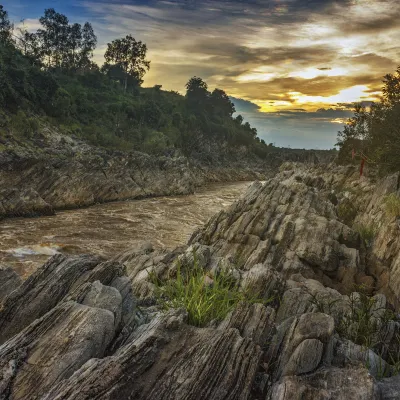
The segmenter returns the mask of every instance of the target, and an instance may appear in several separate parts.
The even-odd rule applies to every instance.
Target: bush
[[[232,311],[241,304],[268,303],[273,299],[264,300],[256,298],[247,291],[242,291],[237,283],[233,280],[231,276],[224,272],[220,273],[212,278],[211,280],[199,265],[195,253],[193,265],[182,267],[179,262],[177,265],[177,273],[176,278],[163,282],[152,275],[152,280],[156,287],[156,298],[164,310],[175,308],[182,308],[186,310],[188,314],[188,323],[195,326],[203,327],[213,320],[220,321],[224,319],[228,313]]]
[[[386,334],[393,330],[396,316],[392,311],[386,308],[379,308],[376,298],[363,293],[363,287],[359,288],[361,293],[354,293],[349,296],[349,309],[342,317],[336,329],[340,336],[350,340],[355,343],[361,346],[365,349],[367,365],[369,362],[368,352],[370,348],[377,356],[375,362],[378,368],[378,378],[397,374],[400,370],[400,335],[395,331],[392,339],[388,342]],[[389,363],[387,370],[382,362],[382,359]]]
[[[385,207],[385,211],[388,217],[393,217],[391,218],[400,216],[400,198],[395,194],[397,193],[391,193],[390,195],[386,196],[384,201]]]
[[[357,209],[349,199],[343,199],[345,200],[341,201],[337,208],[337,212],[338,216],[341,221],[342,222],[347,225],[350,226],[352,225],[357,214]]]
[[[356,230],[360,235],[360,236],[364,241],[369,246],[372,242],[377,233],[377,228],[376,223],[372,222],[368,224],[365,224],[359,223],[354,226],[354,230]]]

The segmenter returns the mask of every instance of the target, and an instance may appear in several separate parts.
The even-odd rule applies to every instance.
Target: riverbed
[[[72,254],[91,253],[101,255],[108,258],[145,242],[151,242],[155,248],[162,247],[170,249],[186,243],[193,231],[207,221],[212,215],[232,204],[244,192],[251,182],[238,182],[234,183],[220,183],[210,184],[198,190],[196,194],[185,196],[148,198],[148,199],[101,204],[82,209],[60,211],[54,216],[24,219],[26,218],[10,219],[0,221],[0,264],[12,266],[23,279],[27,277],[50,257],[56,253]]]

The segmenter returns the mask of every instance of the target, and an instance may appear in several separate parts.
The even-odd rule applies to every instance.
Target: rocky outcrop
[[[77,208],[100,203],[149,197],[188,194],[193,193],[195,188],[209,182],[220,182],[265,179],[271,176],[277,171],[283,160],[300,160],[315,163],[333,156],[329,152],[317,154],[309,151],[282,149],[275,149],[267,160],[262,160],[244,148],[229,150],[218,145],[218,152],[215,151],[215,143],[207,145],[211,148],[204,154],[196,154],[188,158],[176,152],[167,156],[152,156],[138,152],[111,151],[89,145],[79,140],[47,128],[31,143],[21,143],[10,138],[5,147],[0,153],[0,217],[51,215],[57,209]]]
[[[277,176],[264,183],[254,183],[245,195],[230,207],[214,216],[205,226],[194,233],[189,243],[172,251],[156,250],[149,244],[137,249],[131,249],[109,261],[92,256],[55,256],[24,283],[15,282],[12,291],[5,292],[0,315],[0,398],[11,399],[171,399],[328,400],[382,400],[399,398],[400,325],[392,299],[396,299],[398,291],[389,282],[396,282],[397,236],[392,238],[394,245],[379,258],[384,238],[394,228],[387,219],[381,225],[384,232],[371,239],[356,225],[370,216],[387,218],[380,203],[387,192],[367,178],[360,180],[353,169],[340,168],[322,169],[286,165]],[[215,319],[201,327],[189,325],[188,310],[170,306],[161,307],[157,284],[176,279],[177,274],[186,274],[194,268],[200,272],[204,288],[212,288],[222,274],[230,285],[252,295],[254,300],[239,303],[223,317]],[[351,222],[343,209],[349,198],[356,211]],[[4,281],[14,281],[12,274],[3,272]],[[351,187],[358,197],[354,198],[347,194]],[[382,270],[390,277],[384,283]]]

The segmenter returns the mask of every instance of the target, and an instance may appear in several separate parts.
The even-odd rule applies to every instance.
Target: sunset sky
[[[163,89],[174,90],[184,93],[184,84],[194,75],[202,77],[212,89],[217,87],[225,90],[234,100],[237,109],[259,132],[259,136],[278,145],[305,148],[332,148],[336,141],[336,132],[342,128],[344,120],[351,115],[348,104],[355,101],[369,101],[378,98],[383,75],[394,71],[400,63],[400,0],[218,0],[115,0],[74,0],[70,1],[46,0],[0,0],[16,25],[23,17],[29,29],[36,29],[44,9],[52,7],[68,16],[71,22],[92,22],[99,40],[95,58],[101,64],[107,41],[130,33],[148,45],[151,68],[145,79],[144,86],[163,85]]]

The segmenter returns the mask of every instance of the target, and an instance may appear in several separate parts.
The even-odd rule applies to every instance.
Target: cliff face
[[[93,256],[66,257],[57,254],[22,284],[9,269],[0,270],[0,290],[7,288],[0,313],[0,397],[8,399],[126,399],[259,399],[284,400],[301,399],[384,400],[400,398],[400,324],[394,307],[400,295],[398,279],[400,237],[397,219],[388,215],[385,206],[386,195],[399,191],[398,175],[381,180],[359,177],[354,168],[305,167],[286,163],[279,174],[264,184],[254,183],[245,195],[228,209],[217,214],[201,229],[194,233],[189,244],[172,252],[156,251],[149,245],[139,249],[132,249],[110,261],[105,261]],[[155,278],[164,282],[177,276],[180,267],[193,268],[201,268],[206,284],[213,286],[222,272],[244,291],[256,294],[259,303],[242,303],[222,320],[214,320],[201,328],[189,325],[187,310],[174,308],[162,313],[155,299]],[[361,223],[373,220],[377,226],[374,236],[366,235]]]
[[[305,161],[318,162],[317,156],[313,152],[273,154],[269,160],[262,160],[242,148],[235,151],[213,147],[209,143],[204,145],[205,152],[189,159],[183,156],[174,155],[157,157],[137,152],[126,153],[101,149],[45,128],[40,136],[33,142],[19,142],[15,138],[9,141],[0,153],[0,216],[28,216],[52,214],[57,209],[75,208],[105,202],[155,196],[190,194],[197,187],[209,181],[231,181],[265,179],[273,175],[284,159],[299,159]]]

